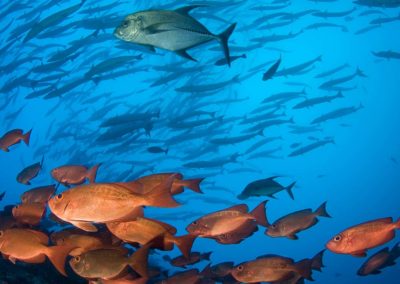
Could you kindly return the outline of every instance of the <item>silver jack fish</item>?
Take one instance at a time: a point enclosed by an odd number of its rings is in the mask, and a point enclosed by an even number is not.
[[[197,61],[187,53],[187,50],[210,41],[215,40],[219,41],[223,49],[227,64],[230,66],[231,60],[229,55],[228,40],[236,25],[236,22],[221,33],[216,35],[212,33],[198,21],[188,14],[193,9],[201,6],[197,5],[179,8],[175,10],[148,10],[135,13],[127,16],[119,27],[115,28],[114,35],[121,40],[146,46],[154,50],[155,47],[175,52],[177,54],[190,60]]]

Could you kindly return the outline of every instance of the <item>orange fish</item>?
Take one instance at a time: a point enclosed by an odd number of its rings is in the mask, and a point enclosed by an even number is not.
[[[265,207],[266,201],[262,201],[252,212],[248,212],[248,206],[244,204],[237,205],[229,208],[205,215],[190,224],[186,229],[191,234],[203,237],[216,237],[236,230],[242,227],[247,222],[251,220],[255,223],[263,226],[267,226],[267,223],[265,213]]]
[[[64,267],[66,257],[72,248],[67,246],[56,246],[48,247],[48,237],[43,233],[39,231],[27,229],[8,229],[0,232],[0,252],[12,262],[14,263],[18,260],[28,263],[41,263],[45,262],[47,256],[51,262],[60,273],[66,276],[66,273]]]
[[[131,255],[132,256],[127,257],[124,251],[113,249],[101,249],[89,251],[79,256],[77,256],[70,260],[70,265],[74,272],[80,276],[87,279],[103,279],[107,280],[117,278],[127,274],[127,267],[129,266],[140,275],[144,277],[148,276],[147,260],[149,251],[149,246],[143,246]]]
[[[183,180],[183,175],[178,173],[177,173],[174,180],[172,185],[171,192],[174,195],[184,192],[184,187],[186,187],[197,193],[202,193],[200,188],[200,184],[204,178],[199,178]],[[143,185],[143,192],[146,192],[151,189],[158,184],[164,181],[174,173],[163,173],[161,174],[154,174],[147,176],[141,177],[136,181]]]
[[[62,184],[66,186],[75,185],[79,185],[84,183],[87,178],[91,184],[92,182],[94,184],[98,169],[101,164],[97,164],[90,169],[84,166],[78,165],[67,165],[56,168],[54,168],[51,172],[52,177],[56,180]]]
[[[14,217],[19,223],[24,224],[35,226],[39,224],[45,213],[46,205],[43,203],[24,203],[14,207],[12,210],[12,213]]]
[[[123,183],[116,184],[110,183],[94,183],[75,187],[53,197],[49,202],[50,210],[59,218],[74,225],[75,226],[89,232],[94,232],[98,229],[91,223],[106,223],[116,221],[124,221],[131,220],[143,214],[142,210],[142,206],[168,207],[175,207],[179,205],[172,197],[170,190],[174,178],[174,174],[163,183],[155,187],[146,194],[140,194],[133,192],[129,187],[128,183],[126,188]]]
[[[335,236],[327,243],[326,247],[333,252],[341,254],[348,254],[359,257],[365,257],[368,249],[374,248],[390,241],[395,237],[395,230],[400,228],[400,218],[393,224],[392,218],[388,217],[367,222],[351,227],[347,229]]]
[[[123,241],[131,243],[137,243],[143,245],[147,244],[153,240],[153,241],[152,248],[158,248],[162,250],[172,250],[175,243],[178,247],[185,256],[189,256],[191,248],[196,237],[191,235],[181,236],[180,237],[174,236],[176,233],[176,228],[165,223],[156,220],[138,217],[134,220],[125,222],[111,222],[106,224],[111,233]],[[159,237],[158,242],[154,241],[155,237]]]
[[[77,256],[85,253],[91,250],[99,249],[104,248],[112,248],[112,243],[111,236],[107,236],[103,234],[100,235],[98,234],[95,235],[75,229],[68,229],[61,231],[52,233],[50,238],[53,243],[57,245],[61,245],[75,247],[69,254],[72,256]]]
[[[4,134],[0,139],[0,149],[1,149],[6,152],[9,152],[9,147],[19,143],[24,140],[25,144],[29,146],[30,137],[32,129],[26,133],[24,135],[22,129],[14,129]]]
[[[291,278],[296,274],[302,275],[301,277],[311,280],[312,260],[305,259],[296,263],[290,258],[275,255],[260,256],[256,260],[245,262],[235,267],[231,272],[233,277],[238,281],[248,283],[271,282],[275,282],[287,280]]]
[[[43,166],[43,162],[44,158],[43,156],[41,162],[36,163],[29,166],[23,169],[17,176],[17,178],[16,178],[19,183],[27,185],[31,185],[30,181],[38,175],[41,170]]]
[[[56,189],[55,185],[54,184],[52,185],[45,186],[39,187],[37,187],[25,192],[21,195],[21,199],[22,203],[47,203],[51,196],[55,193]]]

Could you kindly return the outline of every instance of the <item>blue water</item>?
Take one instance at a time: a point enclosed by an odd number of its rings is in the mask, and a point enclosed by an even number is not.
[[[1,191],[6,190],[6,196],[0,206],[18,203],[20,195],[30,187],[16,183],[16,176],[23,168],[44,158],[44,167],[38,177],[32,181],[32,187],[54,183],[49,173],[52,168],[67,164],[83,164],[89,166],[102,162],[96,181],[123,181],[152,173],[181,172],[186,178],[205,177],[202,186],[204,197],[187,190],[176,198],[184,204],[176,209],[146,209],[146,216],[158,218],[177,227],[179,235],[185,234],[185,226],[202,215],[241,203],[236,197],[249,182],[278,174],[283,185],[297,181],[294,191],[295,201],[291,200],[286,192],[280,192],[267,205],[267,215],[270,221],[297,210],[308,208],[316,209],[322,202],[327,201],[327,209],[332,218],[321,218],[317,225],[299,234],[299,241],[264,236],[262,228],[251,237],[236,245],[220,245],[209,239],[197,239],[192,251],[212,252],[211,262],[232,261],[239,263],[269,253],[287,256],[298,260],[312,256],[323,248],[332,236],[350,226],[382,217],[399,218],[400,178],[399,98],[400,60],[376,58],[371,51],[400,51],[400,20],[384,24],[364,34],[356,35],[356,31],[368,26],[371,20],[382,17],[396,17],[400,10],[359,6],[347,1],[322,2],[293,1],[281,10],[256,11],[249,8],[273,1],[244,1],[224,9],[224,1],[217,1],[221,7],[201,8],[191,14],[213,32],[218,33],[228,27],[228,23],[237,22],[237,27],[229,41],[229,46],[251,46],[251,38],[304,31],[294,38],[273,42],[263,42],[262,46],[245,52],[231,51],[231,55],[247,54],[247,58],[234,61],[231,68],[214,66],[214,62],[224,57],[222,51],[209,51],[219,46],[216,40],[188,51],[199,62],[190,62],[170,52],[159,50],[155,54],[119,49],[120,41],[112,36],[113,28],[100,29],[99,36],[109,36],[109,40],[91,43],[78,50],[76,59],[63,63],[60,68],[66,73],[58,81],[50,81],[49,87],[57,88],[82,77],[93,65],[115,56],[143,54],[143,60],[117,70],[143,68],[128,75],[95,84],[89,80],[61,97],[46,99],[42,96],[30,100],[24,97],[43,88],[32,89],[26,80],[0,95],[1,134],[14,128],[33,129],[30,146],[20,144],[13,147],[9,153],[0,153],[1,177]],[[283,119],[293,118],[295,125],[308,126],[313,119],[332,110],[361,104],[363,108],[351,115],[321,123],[321,131],[293,135],[289,124],[267,127],[261,135],[244,142],[208,150],[210,138],[239,136],[245,128],[239,122],[271,95],[281,92],[306,90],[306,98],[337,94],[317,88],[324,82],[352,74],[358,67],[366,74],[366,78],[357,77],[342,86],[355,88],[343,93],[344,97],[328,103],[300,110],[292,109],[301,99],[287,102],[279,113],[284,113]],[[20,1],[26,6],[1,18],[2,26],[11,25],[1,33],[0,49],[13,42],[0,56],[0,69],[16,60],[29,57],[41,58],[20,65],[0,76],[0,86],[26,73],[34,67],[46,62],[51,55],[65,47],[73,40],[80,39],[94,32],[79,25],[66,30],[69,34],[21,42],[29,28],[16,38],[11,32],[27,22],[23,15],[50,1]],[[325,251],[323,273],[314,272],[315,283],[398,283],[399,265],[387,268],[379,275],[360,277],[355,274],[365,259]],[[159,111],[161,116],[155,120],[149,137],[143,130],[101,144],[96,139],[105,131],[98,126],[107,118],[131,112]],[[96,1],[88,0],[81,9],[114,3],[112,10],[88,16],[78,11],[57,25],[62,26],[83,19],[112,15],[122,20],[126,15],[140,10],[163,6],[167,1]],[[354,6],[356,11],[347,16],[323,19],[310,14],[294,20],[291,24],[269,30],[260,30],[249,25],[257,18],[277,12],[292,13],[310,9],[335,12],[351,10]],[[184,113],[193,111],[201,103],[199,110],[215,112],[224,119],[188,130],[198,136],[182,142],[167,142],[183,132],[171,129],[167,122]],[[264,156],[254,159],[242,155],[234,162],[210,169],[193,169],[182,165],[190,162],[211,160],[244,152],[255,143],[268,137],[282,137],[264,146],[262,150],[278,149],[272,157]],[[282,60],[279,70],[311,60],[320,55],[323,60],[314,64],[305,74],[261,80],[263,74],[280,56]],[[187,84],[202,85],[228,80],[239,73],[240,83],[230,84],[214,93],[206,95],[175,92],[176,88]],[[203,67],[200,71],[188,73],[162,86],[151,87],[151,83],[167,74],[152,68],[167,65],[181,65],[187,67]],[[295,142],[304,146],[324,137],[332,137],[335,142],[296,157],[287,157],[294,149],[290,147]],[[42,18],[79,1],[61,1],[60,5],[37,11],[36,16]],[[303,29],[316,21],[344,25],[348,31],[336,28]],[[333,75],[320,79],[315,75],[346,63],[351,66]],[[159,146],[170,149],[167,155],[147,153],[148,146]],[[242,80],[254,66],[269,62],[252,77]],[[91,115],[108,106],[111,111],[95,120],[90,119]],[[368,9],[383,11],[382,15],[359,16]],[[29,74],[29,81],[57,73]],[[264,197],[244,201],[253,209]],[[208,12],[223,19],[227,23],[202,17]],[[190,1],[167,2],[173,7],[188,5]],[[246,99],[242,102],[218,103],[228,99]],[[242,168],[251,168],[254,172],[231,173]],[[385,246],[391,247],[400,240],[398,236]],[[178,216],[189,213],[193,215],[183,220]],[[100,50],[102,55],[85,61]],[[83,103],[97,95],[95,102]],[[169,256],[176,256],[180,253],[175,249]],[[151,257],[161,263],[161,255]],[[369,250],[369,256],[381,248]],[[291,87],[288,82],[300,83]],[[166,263],[165,267],[177,272]],[[206,266],[204,261],[198,267]]]

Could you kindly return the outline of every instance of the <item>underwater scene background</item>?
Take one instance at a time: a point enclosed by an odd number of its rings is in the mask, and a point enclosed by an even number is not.
[[[56,184],[58,193],[72,189],[51,176],[52,169],[65,165],[83,165],[89,168],[101,163],[96,175],[96,183],[133,181],[143,176],[161,173],[181,173],[185,179],[205,178],[200,182],[201,194],[189,189],[174,197],[181,205],[174,208],[145,208],[145,216],[175,226],[178,236],[188,234],[185,228],[195,220],[207,214],[243,203],[251,210],[266,199],[266,215],[269,222],[296,211],[308,208],[315,210],[324,202],[331,218],[320,217],[316,225],[299,233],[297,240],[269,237],[262,226],[253,234],[236,244],[221,244],[210,238],[197,237],[191,251],[212,253],[209,259],[192,266],[202,271],[206,265],[229,261],[236,265],[267,254],[285,256],[297,261],[314,256],[338,233],[360,223],[386,217],[399,218],[400,106],[400,0],[345,1],[341,0],[291,1],[106,1],[50,1],[11,1],[0,4],[1,25],[0,54],[0,136],[13,129],[32,130],[28,146],[22,143],[0,153],[1,177],[0,193],[5,191],[0,208],[12,205],[2,213],[9,216],[11,207],[20,203],[23,192],[35,187]],[[186,49],[195,62],[168,50],[139,45],[116,38],[114,32],[128,15],[143,10],[171,10],[192,5],[200,5],[187,13],[211,31],[204,43]],[[314,283],[399,283],[399,264],[386,267],[378,275],[358,276],[357,271],[366,259],[325,250],[322,272],[313,271]],[[15,266],[5,260],[0,263],[0,279],[5,283],[24,283],[11,275],[14,269],[28,283],[36,283],[30,275],[24,276],[21,271],[46,275],[40,283],[85,283],[84,278],[76,276],[66,263],[68,278],[58,274],[50,264],[27,264],[19,260]],[[271,177],[282,185],[276,194],[238,198],[248,184]],[[184,270],[171,265],[165,258],[178,256],[182,253],[176,248],[172,251],[154,250],[148,261],[171,274]],[[48,207],[40,225],[15,223],[17,227],[32,228],[49,234],[72,226],[57,223],[50,216],[51,211]],[[218,35],[234,23],[238,23],[228,40],[232,66],[227,65]],[[27,186],[15,178],[24,168],[42,161],[37,174]],[[400,239],[396,236],[388,242],[367,252],[368,257],[385,247],[393,248]],[[158,24],[146,31],[157,35],[168,29]],[[292,199],[285,188],[295,182]],[[323,98],[320,103],[306,103],[312,98]],[[42,19],[64,10],[46,22]],[[176,281],[164,283],[204,283]]]

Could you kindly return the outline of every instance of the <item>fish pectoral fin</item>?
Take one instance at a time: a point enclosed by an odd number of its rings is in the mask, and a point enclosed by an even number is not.
[[[377,274],[381,274],[381,271],[380,270],[376,270],[370,273],[376,275]]]
[[[8,258],[10,262],[12,262],[15,266],[17,259],[16,258],[9,256]]]
[[[69,221],[70,223],[76,227],[88,232],[96,232],[98,231],[96,227],[92,223],[79,221]]]
[[[169,27],[168,29],[165,24],[166,23],[155,23],[157,24],[150,25],[144,28],[144,32],[147,34],[155,34],[168,31],[172,29]]]
[[[290,234],[292,235],[289,235],[286,237],[292,240],[298,240],[298,236],[295,234]]]
[[[352,256],[357,257],[366,257],[366,255],[367,255],[365,251],[361,251],[357,252],[351,253]]]
[[[142,45],[145,47],[150,50],[150,51],[155,53],[156,51],[155,47],[151,45]]]
[[[187,50],[179,50],[175,51],[176,54],[180,56],[195,62],[199,62],[198,61],[189,55],[186,51]]]

